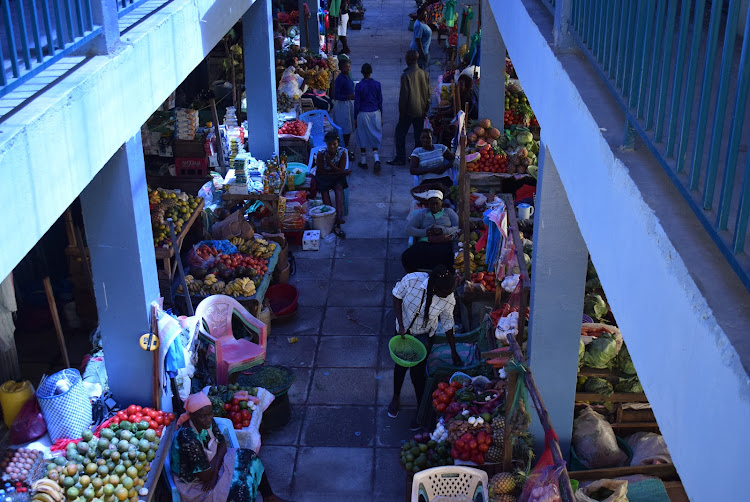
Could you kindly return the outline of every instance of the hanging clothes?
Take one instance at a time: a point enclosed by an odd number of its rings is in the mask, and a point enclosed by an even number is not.
[[[15,327],[13,315],[17,310],[17,306],[12,277],[11,274],[0,283],[0,382],[19,378],[20,374],[14,337]]]
[[[450,28],[455,27],[456,16],[456,12],[457,0],[446,0],[443,10],[443,14],[445,25]]]
[[[470,29],[471,23],[474,17],[474,13],[472,7],[464,7],[461,17],[459,31],[462,36],[469,37],[470,33]]]

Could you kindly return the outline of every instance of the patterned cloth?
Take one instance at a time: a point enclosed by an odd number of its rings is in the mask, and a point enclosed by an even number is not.
[[[421,147],[415,148],[410,157],[416,157],[419,161],[419,168],[433,168],[441,166],[446,160],[444,157],[445,152],[449,149],[444,145],[440,144],[434,144],[432,150],[427,150]],[[420,184],[426,180],[441,178],[446,175],[443,173],[428,173],[418,176]]]
[[[402,322],[405,328],[412,327],[408,330],[414,336],[427,333],[433,336],[440,321],[444,330],[448,331],[454,327],[453,313],[456,302],[452,292],[447,298],[442,298],[437,295],[432,296],[429,315],[425,324],[426,296],[429,274],[424,272],[416,272],[405,275],[395,286],[392,291],[393,296],[402,300]]]
[[[333,171],[329,166],[324,163],[323,165],[318,165],[316,171],[315,178],[318,186],[318,190],[325,191],[333,189],[338,185],[341,185],[343,189],[348,187],[347,176],[343,174],[339,174]],[[337,151],[330,163],[335,166],[338,166],[342,156],[346,156],[348,153],[346,149],[339,146]],[[327,151],[323,150],[319,154],[318,160],[322,154],[324,160],[327,159]]]
[[[204,471],[210,467],[210,463],[205,451],[208,446],[209,437],[202,438],[188,422],[177,431],[176,435],[171,447],[171,461],[172,471],[183,481],[190,482],[194,480],[197,473]],[[217,424],[213,423],[210,431],[220,444],[226,440],[223,435],[219,430]]]

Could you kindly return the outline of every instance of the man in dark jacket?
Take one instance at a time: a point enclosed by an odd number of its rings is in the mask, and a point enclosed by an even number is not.
[[[424,122],[429,108],[430,98],[429,77],[426,72],[417,66],[418,56],[417,51],[411,50],[406,53],[405,59],[408,66],[404,71],[401,77],[399,99],[399,120],[395,129],[396,156],[392,161],[388,161],[388,165],[406,165],[406,138],[409,128],[413,128],[415,146],[419,144]]]

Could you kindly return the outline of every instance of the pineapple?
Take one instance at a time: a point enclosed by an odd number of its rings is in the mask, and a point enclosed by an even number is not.
[[[516,480],[513,474],[505,472],[494,475],[491,479],[489,485],[489,495],[492,497],[497,497],[498,495],[509,494],[513,492],[516,487]]]
[[[502,446],[498,446],[493,436],[493,444],[489,448],[485,454],[485,461],[489,463],[497,463],[502,461],[503,455],[503,450]],[[498,443],[502,445],[502,442]]]
[[[502,494],[498,496],[490,499],[490,502],[515,502],[517,501],[516,497],[510,494]]]
[[[504,417],[500,416],[496,416],[491,423],[492,430],[493,444],[501,447],[504,442],[505,430],[505,421]]]

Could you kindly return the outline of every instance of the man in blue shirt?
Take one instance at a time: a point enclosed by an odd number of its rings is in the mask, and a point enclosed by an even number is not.
[[[432,35],[432,31],[430,27],[426,22],[425,7],[420,7],[417,12],[417,19],[414,24],[414,37],[410,47],[411,50],[415,50],[419,53],[418,63],[419,67],[426,70],[429,63],[429,51]]]

